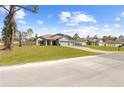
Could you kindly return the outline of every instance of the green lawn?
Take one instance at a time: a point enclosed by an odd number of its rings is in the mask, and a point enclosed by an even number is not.
[[[42,61],[51,60],[60,59],[69,58],[78,57],[91,55],[95,55],[96,53],[84,51],[76,49],[69,48],[57,46],[25,46],[21,47],[16,47],[14,51],[10,52],[11,51],[4,51],[0,50],[0,66],[3,65],[19,64],[23,63],[32,62]]]
[[[86,46],[86,47],[95,49],[99,50],[110,51],[118,51],[118,47],[105,46]],[[124,51],[124,47],[123,47],[119,49],[121,50],[119,51]]]

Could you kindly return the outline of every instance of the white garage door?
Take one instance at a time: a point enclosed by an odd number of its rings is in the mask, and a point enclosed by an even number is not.
[[[69,42],[69,46],[74,46],[74,43],[73,42]]]
[[[60,41],[60,46],[68,46],[68,41]]]

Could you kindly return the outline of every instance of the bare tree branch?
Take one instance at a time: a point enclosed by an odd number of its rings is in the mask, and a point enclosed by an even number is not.
[[[0,7],[1,7],[7,11],[8,12],[9,12],[9,8],[8,10],[4,5],[0,5]]]
[[[38,9],[37,7],[31,7],[33,8],[21,6],[20,5],[16,5],[16,6],[26,10],[29,11],[36,13],[37,13]],[[36,9],[35,10],[35,8],[36,8]]]
[[[20,10],[22,8],[19,8],[15,10],[14,13]]]

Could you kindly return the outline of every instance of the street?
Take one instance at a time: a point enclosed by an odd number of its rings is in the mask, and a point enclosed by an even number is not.
[[[51,61],[45,62],[33,63],[18,65],[14,66],[0,67],[0,86],[49,86],[74,86],[99,86],[124,86],[124,53],[120,52],[116,52],[118,53],[103,54],[94,56],[84,57],[75,58],[62,60]]]

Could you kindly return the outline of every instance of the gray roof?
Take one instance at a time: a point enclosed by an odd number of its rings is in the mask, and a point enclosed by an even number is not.
[[[115,42],[115,43],[120,44],[124,44],[124,38],[118,38]]]
[[[61,39],[59,38],[65,37],[70,40],[74,40],[73,39],[71,36],[62,34],[60,33],[53,35],[49,34],[41,36],[39,37],[47,40],[54,40]]]

